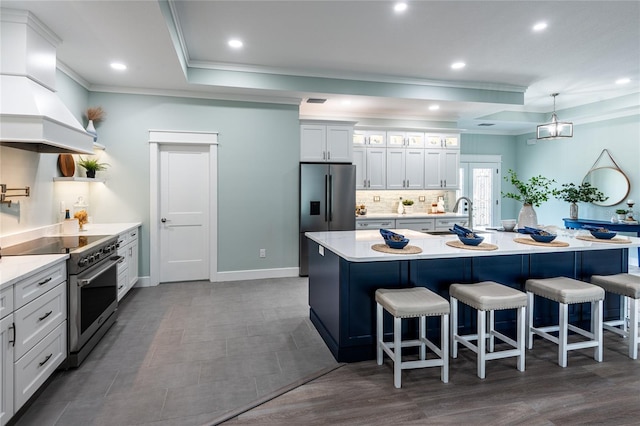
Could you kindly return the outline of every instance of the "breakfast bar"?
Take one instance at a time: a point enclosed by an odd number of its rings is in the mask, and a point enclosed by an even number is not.
[[[592,275],[609,275],[628,271],[628,249],[640,246],[640,238],[617,236],[611,241],[592,240],[587,232],[581,231],[575,236],[558,236],[554,244],[530,244],[523,240],[526,236],[511,232],[483,232],[484,243],[476,249],[452,247],[459,239],[454,235],[432,235],[405,229],[394,230],[410,239],[407,251],[390,253],[375,250],[371,247],[384,242],[378,230],[318,232],[306,233],[309,250],[309,294],[310,318],[338,362],[352,362],[375,359],[375,290],[379,288],[397,288],[424,287],[449,299],[448,287],[454,283],[472,283],[489,280],[521,290],[528,278],[549,278],[561,276],[588,281]],[[543,300],[535,306],[535,320],[543,323],[557,321],[557,308],[551,303]],[[508,333],[514,329],[515,314],[505,311],[502,316],[496,315],[496,326]],[[469,333],[475,326],[475,317],[469,309],[460,311],[459,328]],[[618,317],[620,313],[619,298],[606,298],[604,311],[605,319]],[[585,322],[590,320],[590,310],[577,303],[570,312],[570,321]],[[409,325],[403,332],[414,332]]]

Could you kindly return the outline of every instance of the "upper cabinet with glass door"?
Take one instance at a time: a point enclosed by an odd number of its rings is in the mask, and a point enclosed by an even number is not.
[[[434,134],[428,133],[425,135],[426,139],[426,147],[430,148],[460,149],[460,134]]]
[[[355,129],[353,136],[353,143],[354,147],[369,146],[383,147],[386,146],[386,131],[373,130],[369,130]]]
[[[425,134],[421,132],[413,132],[391,131],[387,131],[387,146],[391,148],[397,148],[401,147],[410,148],[424,148],[425,144]]]

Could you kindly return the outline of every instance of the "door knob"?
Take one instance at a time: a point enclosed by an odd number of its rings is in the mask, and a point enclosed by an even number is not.
[[[163,217],[162,219],[161,217],[161,222],[163,223],[167,222],[167,219]]]

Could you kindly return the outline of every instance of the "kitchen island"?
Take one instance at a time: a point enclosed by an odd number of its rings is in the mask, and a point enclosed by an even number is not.
[[[564,276],[587,281],[595,274],[606,275],[628,271],[628,248],[640,246],[640,238],[620,237],[629,240],[622,243],[595,242],[560,236],[555,241],[568,243],[567,247],[538,246],[519,243],[513,239],[526,236],[510,232],[487,232],[482,234],[485,243],[496,246],[495,250],[480,251],[450,247],[445,243],[458,240],[455,235],[437,236],[404,229],[396,230],[410,239],[410,245],[420,248],[421,252],[416,254],[390,254],[373,250],[372,245],[384,242],[378,231],[347,231],[306,233],[309,250],[309,294],[310,318],[338,362],[354,362],[375,358],[375,289],[382,288],[425,287],[449,299],[448,288],[453,283],[470,283],[491,280],[523,291],[527,278],[545,278]],[[557,320],[557,305],[542,299],[536,306],[535,321],[550,324]],[[509,311],[496,312],[496,327],[509,334],[514,327],[514,313]],[[589,321],[590,312],[587,305],[573,305],[570,314],[571,321]],[[468,332],[475,326],[475,316],[469,308],[461,309],[459,325]],[[619,299],[608,297],[605,302],[605,319],[619,316]],[[403,332],[410,333],[416,331],[409,325],[403,328]],[[429,330],[437,340],[437,330]],[[390,318],[385,318],[390,323],[384,329],[391,330]]]

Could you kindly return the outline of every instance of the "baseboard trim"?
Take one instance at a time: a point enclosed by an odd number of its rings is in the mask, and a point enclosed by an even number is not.
[[[299,267],[292,267],[290,268],[284,268],[264,269],[240,271],[227,271],[217,272],[216,276],[218,282],[227,281],[253,280],[255,279],[280,278],[296,277],[299,276]]]
[[[143,277],[139,277],[138,280],[134,286],[135,287],[147,287],[156,286],[152,284],[151,283],[150,276],[147,276]]]

